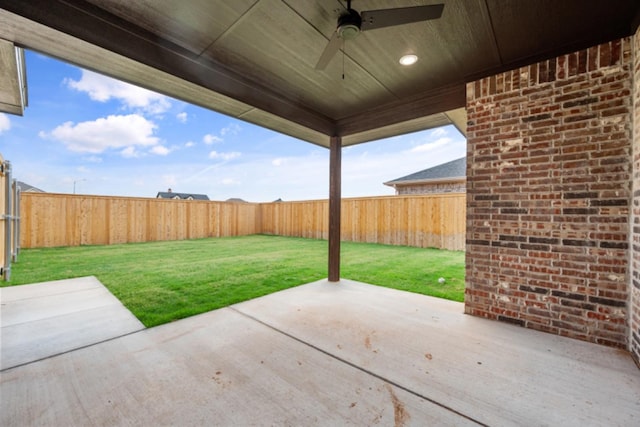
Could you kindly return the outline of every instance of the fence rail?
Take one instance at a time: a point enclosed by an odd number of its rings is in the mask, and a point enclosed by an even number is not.
[[[22,193],[21,247],[25,248],[112,244],[120,243],[263,234],[325,239],[328,235],[328,200],[292,202],[256,203],[237,203],[206,201],[189,201],[143,198],[112,197],[43,193]],[[465,238],[466,196],[462,194],[416,195],[344,199],[342,203],[342,240],[458,250],[464,250]]]

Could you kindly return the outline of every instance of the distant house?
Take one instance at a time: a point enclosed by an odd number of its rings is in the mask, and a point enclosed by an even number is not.
[[[45,191],[21,181],[16,181],[17,185],[19,188],[21,192],[25,193],[29,192],[30,193],[45,193]]]
[[[383,184],[394,188],[397,195],[408,194],[450,193],[466,193],[466,157],[458,159],[390,181]]]
[[[240,198],[230,198],[226,200],[226,202],[235,203],[248,203],[248,202]]]
[[[166,192],[158,192],[156,198],[166,199],[187,200],[206,200],[206,201],[210,200],[207,195],[202,194],[182,193],[178,193],[174,192],[170,189]]]

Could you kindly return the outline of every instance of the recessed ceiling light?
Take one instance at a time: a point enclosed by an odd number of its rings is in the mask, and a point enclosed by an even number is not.
[[[402,65],[407,66],[415,64],[418,60],[418,59],[417,55],[411,54],[407,55],[403,55],[399,60],[399,63]]]

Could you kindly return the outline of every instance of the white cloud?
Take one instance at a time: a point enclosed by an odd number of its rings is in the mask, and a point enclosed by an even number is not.
[[[223,137],[228,134],[230,135],[234,135],[238,134],[241,130],[241,128],[238,124],[234,123],[230,123],[228,126],[221,129],[220,134]]]
[[[116,99],[122,103],[129,109],[140,109],[149,114],[161,114],[167,111],[171,106],[171,104],[166,96],[99,74],[86,70],[82,70],[82,77],[78,80],[66,79],[65,82],[69,88],[82,92],[87,93],[92,100],[104,103],[112,99]]]
[[[241,152],[228,152],[220,153],[222,152],[211,151],[209,154],[209,158],[212,159],[221,159],[227,161],[241,156]]]
[[[140,156],[140,153],[135,150],[135,147],[131,146],[129,146],[122,150],[121,149],[120,155],[121,153],[122,157],[129,158],[135,158]]]
[[[208,145],[211,145],[215,143],[219,143],[223,142],[223,139],[217,136],[210,134],[206,134],[203,138],[203,142]]]
[[[184,146],[187,148],[188,148],[192,147],[196,145],[193,141],[190,141],[186,142]]]
[[[158,155],[165,156],[169,154],[171,150],[168,148],[164,146],[160,145],[156,145],[151,148],[150,153]]]
[[[185,112],[181,112],[176,115],[177,120],[182,123],[186,123],[188,118],[187,113]]]
[[[393,189],[382,183],[444,163],[464,156],[466,152],[466,140],[454,130],[445,132],[452,138],[442,136],[435,139],[432,134],[434,131],[422,132],[411,135],[391,138],[362,145],[354,146],[353,150],[345,150],[342,161],[342,185],[342,197],[352,197],[372,195],[393,194]],[[392,144],[398,144],[397,150],[389,149]]]
[[[170,187],[174,187],[177,183],[177,179],[176,175],[172,174],[166,174],[162,176],[162,181],[165,186],[169,188]]]
[[[40,137],[54,139],[64,143],[69,150],[76,152],[85,152],[97,154],[110,149],[117,149],[126,147],[121,153],[127,157],[131,157],[135,152],[135,146],[155,146],[160,140],[152,134],[157,126],[152,122],[137,114],[125,115],[112,115],[92,121],[77,123],[67,122],[57,127],[48,133],[44,132],[39,133]]]
[[[234,123],[230,123],[227,127],[222,128],[219,133],[220,136],[212,134],[206,134],[203,138],[203,142],[208,145],[211,145],[215,143],[220,143],[224,142],[224,137],[227,135],[235,135],[242,130],[240,126]]]
[[[17,156],[13,156],[15,170],[22,170],[25,181],[51,192],[72,192],[74,178],[86,177],[88,181],[82,184],[81,190],[96,194],[153,197],[159,192],[171,188],[175,191],[206,194],[214,200],[225,200],[232,197],[238,197],[248,201],[301,200],[327,198],[329,186],[329,151],[298,141],[265,144],[265,149],[252,151],[253,146],[242,142],[230,149],[222,145],[205,146],[201,139],[205,132],[196,130],[191,134],[185,134],[177,148],[162,139],[149,146],[129,144],[107,150],[104,155],[88,153],[70,157],[67,168],[57,162],[47,161],[47,156],[29,156],[30,165],[21,165]],[[394,194],[394,190],[382,183],[464,156],[466,151],[466,141],[452,126],[447,135],[453,138],[451,142],[432,136],[433,130],[344,148],[342,162],[342,196],[349,197]],[[150,149],[161,144],[171,150],[171,159],[151,154]],[[122,150],[124,155],[144,156],[144,161],[138,161],[132,170],[131,161],[113,158]],[[103,163],[88,163],[89,156],[104,157]],[[75,168],[83,164],[91,171],[80,175]],[[194,142],[194,148],[189,150],[184,148],[188,142]],[[210,160],[207,156],[214,148],[218,149]],[[151,135],[158,136],[168,123]],[[60,175],[72,177],[64,182]],[[80,156],[81,162],[73,163]],[[187,127],[177,126],[186,131]]]
[[[432,142],[428,142],[414,147],[409,151],[413,153],[426,152],[431,151],[446,145],[450,144],[453,140],[447,137],[442,137]]]
[[[85,157],[84,160],[91,163],[102,163],[103,159],[101,157],[92,155],[92,156]]]
[[[0,113],[0,134],[1,134],[7,131],[11,128],[11,124],[8,115],[4,114],[5,113]]]
[[[430,136],[436,138],[444,136],[448,134],[447,128],[445,127],[439,127],[430,132]]]

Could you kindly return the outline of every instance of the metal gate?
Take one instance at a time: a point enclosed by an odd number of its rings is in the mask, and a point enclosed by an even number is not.
[[[10,280],[11,272],[11,263],[16,261],[19,253],[20,237],[19,233],[20,225],[20,218],[19,214],[20,206],[20,189],[15,179],[12,179],[11,163],[3,159],[0,154],[0,275],[5,281]]]

